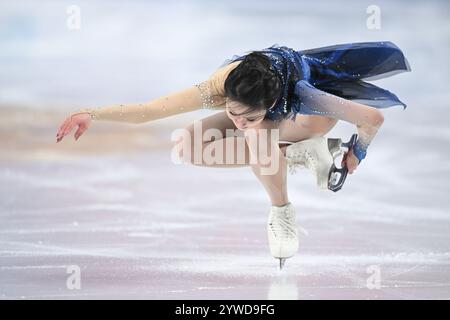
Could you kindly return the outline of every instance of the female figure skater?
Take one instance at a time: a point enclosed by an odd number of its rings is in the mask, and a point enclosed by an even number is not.
[[[379,109],[398,105],[407,106],[392,93],[365,81],[383,78],[400,72],[411,71],[408,61],[398,47],[391,42],[362,42],[344,44],[299,51],[275,44],[262,50],[248,52],[242,56],[236,55],[222,64],[207,80],[175,93],[155,99],[147,103],[130,105],[116,105],[100,108],[84,108],[70,115],[59,128],[57,135],[57,143],[78,126],[74,136],[77,140],[90,126],[92,121],[116,121],[138,124],[204,108],[223,111],[202,119],[202,127],[206,129],[215,128],[222,132],[224,138],[201,142],[202,149],[209,147],[224,151],[230,144],[236,147],[242,141],[245,146],[244,163],[213,164],[202,162],[192,164],[217,167],[233,167],[250,166],[252,170],[267,192],[271,202],[267,227],[270,252],[276,258],[280,258],[280,269],[286,258],[292,257],[298,251],[298,242],[294,208],[288,197],[286,185],[286,169],[298,166],[310,169],[315,175],[319,188],[330,189],[330,175],[336,155],[342,154],[341,146],[349,148],[341,163],[351,175],[366,155],[368,147],[385,119]],[[251,136],[263,140],[262,129],[278,130],[279,141],[264,140],[271,160],[278,161],[278,170],[272,174],[262,174],[262,169],[268,166],[260,160],[255,143],[251,143]],[[358,134],[353,135],[353,140],[343,145],[341,139],[324,139],[324,135],[334,127],[339,119],[356,125]],[[226,136],[226,129],[243,132],[244,136]],[[187,129],[193,137],[194,126],[190,125]],[[179,149],[180,158],[186,150]],[[252,155],[256,161],[250,161]]]

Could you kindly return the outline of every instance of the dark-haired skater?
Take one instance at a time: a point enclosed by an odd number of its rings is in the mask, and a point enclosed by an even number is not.
[[[307,50],[297,51],[289,47],[276,45],[229,59],[205,81],[181,91],[155,99],[147,103],[82,109],[70,115],[61,126],[57,134],[57,143],[76,126],[75,139],[79,138],[90,126],[92,120],[142,123],[204,108],[223,111],[204,118],[201,125],[204,130],[214,128],[221,131],[223,139],[201,140],[201,149],[194,149],[187,158],[185,148],[178,148],[180,157],[195,165],[218,167],[234,167],[249,166],[267,191],[271,204],[267,228],[270,251],[273,256],[280,259],[280,268],[286,258],[292,257],[298,251],[298,242],[294,208],[288,197],[286,184],[287,168],[305,167],[314,172],[318,187],[335,191],[342,187],[342,176],[338,187],[332,183],[336,180],[334,160],[342,151],[341,146],[348,147],[342,163],[344,170],[338,172],[352,174],[366,154],[367,149],[385,119],[380,109],[398,105],[407,106],[392,93],[367,82],[411,70],[407,60],[400,49],[391,42],[363,42],[343,44]],[[196,162],[195,152],[203,154],[205,148],[226,153],[228,146],[232,145],[236,155],[242,142],[245,147],[242,156],[243,162],[225,163]],[[357,125],[357,134],[345,145],[340,139],[327,139],[323,136],[332,129],[339,119]],[[277,170],[269,174],[263,174],[268,165],[262,159],[255,137],[261,148],[261,141],[271,160],[278,164]],[[227,129],[236,129],[244,135],[227,136]],[[267,138],[274,129],[278,134],[278,142]],[[194,136],[194,124],[186,128]]]

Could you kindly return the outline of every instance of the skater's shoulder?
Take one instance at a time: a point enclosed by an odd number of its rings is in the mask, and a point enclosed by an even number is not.
[[[209,77],[208,81],[213,92],[218,95],[224,95],[225,91],[224,87],[225,81],[232,70],[233,70],[243,61],[235,61],[219,68]]]

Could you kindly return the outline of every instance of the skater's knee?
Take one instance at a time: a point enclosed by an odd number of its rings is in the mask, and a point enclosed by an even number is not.
[[[370,116],[370,121],[373,126],[377,126],[378,127],[382,125],[384,121],[384,116],[382,112],[380,110],[374,109]]]

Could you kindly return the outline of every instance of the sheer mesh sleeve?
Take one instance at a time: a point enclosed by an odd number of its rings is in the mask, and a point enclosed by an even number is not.
[[[345,121],[357,125],[358,131],[358,138],[357,145],[354,149],[358,152],[358,158],[361,160],[364,156],[369,145],[378,131],[379,125],[373,120],[379,118],[379,111],[375,108],[346,99],[337,96],[318,89],[305,80],[301,80],[296,83],[295,92],[300,101],[298,113],[308,115],[319,115],[333,118]]]
[[[202,107],[205,109],[215,109],[223,107],[225,103],[225,91],[224,87],[225,81],[229,74],[241,61],[237,61],[224,66],[215,71],[209,78],[209,79],[198,84],[195,85],[199,89],[202,99]]]
[[[202,109],[215,109],[219,108],[225,104],[225,101],[223,95],[218,94],[216,90],[214,80],[210,79],[211,80],[204,81],[200,83],[195,85],[195,86],[199,91],[201,97],[202,103]]]
[[[207,80],[181,91],[155,99],[147,103],[135,104],[122,104],[104,107],[94,108],[87,108],[81,109],[72,114],[73,115],[80,113],[90,113],[92,120],[107,121],[112,121],[130,123],[142,123],[151,121],[186,112],[197,110],[202,108],[213,109],[218,109],[223,108],[225,104],[224,89],[224,82],[229,73],[238,63],[232,63],[219,69],[210,76]]]
[[[107,121],[112,121],[130,123],[142,123],[163,118],[182,113],[200,109],[202,104],[202,99],[198,90],[194,85],[184,90],[155,99],[147,103],[137,104],[122,104],[96,108],[84,108],[71,115],[79,113],[90,113],[92,120]]]

